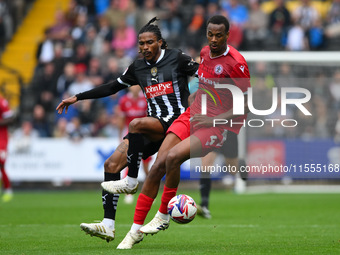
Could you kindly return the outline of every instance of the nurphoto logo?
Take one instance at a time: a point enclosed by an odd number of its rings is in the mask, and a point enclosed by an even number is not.
[[[212,82],[214,93],[222,104],[221,100],[216,91],[216,89],[226,89],[231,92],[233,100],[233,115],[244,115],[245,95],[246,93],[248,95],[247,100],[248,110],[255,115],[260,116],[268,116],[272,114],[276,111],[279,103],[281,107],[281,116],[287,116],[287,105],[294,105],[306,116],[310,116],[312,115],[307,109],[304,104],[310,101],[311,97],[310,91],[304,88],[296,87],[284,87],[280,89],[280,96],[278,96],[278,88],[272,88],[272,103],[270,108],[265,110],[259,110],[254,107],[253,96],[254,98],[253,88],[250,88],[244,93],[241,89],[234,85],[228,84],[220,84]],[[297,119],[277,119],[263,118],[261,119],[253,119],[245,120],[241,123],[237,122],[233,122],[233,120],[221,119],[214,119],[214,127],[218,125],[223,125],[229,123],[231,126],[237,124],[247,125],[251,127],[262,127],[266,122],[271,124],[273,128],[276,122],[280,122],[281,126],[286,127],[294,127],[298,125]],[[217,106],[217,102],[213,94],[205,89],[201,89],[208,93],[201,95],[201,113],[206,116],[207,112],[207,94],[210,96]],[[303,96],[299,98],[292,98],[288,96],[290,94],[299,94]]]

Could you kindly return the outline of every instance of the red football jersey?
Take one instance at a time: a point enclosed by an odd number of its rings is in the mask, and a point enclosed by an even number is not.
[[[13,113],[9,107],[9,105],[8,101],[0,96],[0,120],[14,116],[13,115]],[[8,140],[8,131],[7,126],[0,126],[0,148],[4,148],[7,146]]]
[[[228,46],[226,52],[219,56],[212,58],[210,55],[210,51],[209,46],[205,46],[201,51],[200,56],[201,60],[198,71],[199,84],[199,88],[197,91],[196,98],[190,107],[191,111],[191,115],[202,113],[201,103],[202,94],[206,94],[207,110],[207,116],[215,116],[228,111],[233,107],[233,98],[229,89],[219,89],[214,87],[215,84],[231,84],[237,86],[243,93],[247,93],[247,90],[250,86],[250,78],[248,66],[244,58],[236,49],[231,46]],[[238,133],[243,124],[241,124],[246,119],[247,115],[239,116],[233,119],[233,124],[230,126],[230,121],[225,125],[222,127],[236,133]],[[237,122],[240,124],[235,124]]]
[[[129,93],[125,95],[120,99],[119,104],[121,111],[125,117],[126,118],[125,123],[126,127],[128,127],[129,123],[135,118],[146,117],[147,105],[146,99],[145,98],[142,92],[140,92],[138,98],[133,98],[131,94]]]

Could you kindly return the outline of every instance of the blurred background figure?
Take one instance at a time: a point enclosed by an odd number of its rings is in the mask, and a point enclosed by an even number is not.
[[[0,163],[1,177],[3,192],[2,199],[5,203],[11,200],[13,196],[13,194],[10,181],[5,169],[5,165],[7,156],[7,147],[9,139],[8,128],[10,124],[14,123],[15,118],[14,113],[10,108],[8,102],[5,98],[0,95]]]
[[[16,152],[21,153],[27,152],[29,150],[32,140],[37,138],[40,136],[39,135],[38,131],[33,128],[32,122],[29,118],[28,120],[23,120],[20,127],[14,130],[12,136],[15,142],[15,148]]]

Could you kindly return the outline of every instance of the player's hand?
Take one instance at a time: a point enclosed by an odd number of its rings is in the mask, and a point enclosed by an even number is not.
[[[67,113],[68,109],[68,107],[72,104],[76,103],[77,102],[77,98],[76,96],[72,96],[72,97],[67,98],[63,100],[62,101],[57,107],[56,109],[58,112],[58,114],[62,114],[64,109],[65,109],[65,113]]]
[[[213,127],[214,123],[214,119],[213,117],[209,117],[205,115],[199,114],[195,114],[190,120],[194,128],[201,127]]]

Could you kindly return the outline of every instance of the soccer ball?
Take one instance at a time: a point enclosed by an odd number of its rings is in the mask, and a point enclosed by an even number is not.
[[[172,220],[177,223],[184,224],[191,222],[195,217],[197,212],[197,207],[195,202],[190,196],[182,194],[181,194],[174,197],[169,201],[168,206],[168,212]]]

